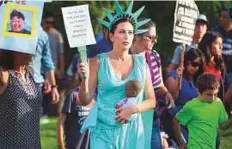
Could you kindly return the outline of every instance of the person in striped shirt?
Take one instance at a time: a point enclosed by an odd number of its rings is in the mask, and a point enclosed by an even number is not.
[[[157,51],[153,50],[152,51],[153,46],[157,43],[156,26],[154,22],[151,21],[140,28],[142,29],[147,29],[148,31],[142,34],[139,34],[134,37],[133,46],[132,44],[131,50],[132,54],[138,54],[144,56],[148,65],[150,70],[150,74],[152,82],[156,97],[157,100],[162,99],[164,99],[167,107],[170,108],[174,106],[174,101],[172,96],[164,85],[162,77],[162,73],[161,60],[160,56]],[[159,122],[157,110],[155,110],[153,121],[152,140],[151,148],[158,149],[162,149],[161,139],[160,132],[160,122]]]

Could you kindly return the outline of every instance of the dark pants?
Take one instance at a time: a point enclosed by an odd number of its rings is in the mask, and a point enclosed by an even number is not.
[[[152,133],[151,140],[151,149],[162,149],[162,143],[161,139],[160,122],[158,112],[158,105],[156,109],[155,107],[153,119]]]
[[[42,109],[43,107],[42,115],[48,115],[49,113],[49,105],[51,102],[51,97],[52,99],[51,94],[52,93],[47,93],[49,94],[43,94]]]
[[[159,119],[155,119],[157,120],[153,120],[152,134],[151,143],[151,149],[162,149],[161,137],[160,132],[160,124]]]

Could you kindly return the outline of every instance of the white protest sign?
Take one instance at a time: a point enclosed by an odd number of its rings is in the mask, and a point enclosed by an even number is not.
[[[0,0],[0,49],[7,50],[16,51],[31,54],[35,54],[36,46],[37,44],[41,21],[44,3],[44,2],[39,1],[25,0]]]
[[[194,1],[195,0],[177,0],[176,3],[176,5],[174,17],[173,38],[173,41],[178,43],[182,43],[184,42],[187,44],[191,44],[192,40],[192,37],[194,33],[194,30],[197,17],[199,13],[197,6]]]
[[[84,46],[94,44],[96,43],[94,35],[90,18],[89,13],[89,9],[88,5],[81,5],[79,6],[63,7],[62,10],[63,17],[66,31],[69,43],[69,44],[71,48]]]

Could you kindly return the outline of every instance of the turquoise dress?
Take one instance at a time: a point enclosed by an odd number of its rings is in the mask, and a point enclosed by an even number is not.
[[[115,105],[120,101],[125,98],[125,84],[130,80],[138,80],[142,85],[142,89],[135,102],[138,103],[142,102],[144,99],[144,89],[145,79],[147,67],[145,59],[141,56],[133,56],[134,63],[134,67],[129,75],[126,79],[122,80],[116,76],[110,62],[107,53],[99,54],[100,60],[100,64],[98,72],[98,89],[97,102],[91,110],[82,127],[81,132],[85,131],[86,129],[90,129],[91,133],[90,142],[91,149],[150,149],[151,132],[152,124],[153,110],[148,111],[143,113],[133,114],[129,120],[128,124],[120,124],[115,121],[116,113]]]

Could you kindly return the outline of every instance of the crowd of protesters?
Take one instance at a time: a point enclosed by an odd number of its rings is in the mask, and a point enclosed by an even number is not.
[[[162,58],[155,48],[158,38],[156,30],[160,24],[156,24],[151,20],[144,18],[131,17],[127,15],[109,14],[119,16],[118,20],[114,21],[105,18],[104,21],[114,22],[109,26],[103,23],[103,36],[98,39],[96,44],[89,47],[87,51],[88,59],[88,65],[79,62],[79,55],[71,56],[72,61],[65,75],[64,62],[63,36],[54,26],[55,18],[51,12],[44,13],[35,55],[26,54],[12,51],[0,50],[0,144],[0,148],[21,149],[41,149],[40,141],[39,126],[48,123],[47,116],[54,110],[53,115],[59,115],[57,126],[57,144],[59,149],[166,149],[170,148],[209,149],[231,149],[232,145],[220,140],[231,138],[224,134],[232,128],[231,110],[232,104],[232,20],[228,19],[228,7],[221,10],[219,26],[211,29],[210,23],[204,14],[200,14],[197,19],[191,45],[180,44],[175,48],[172,61],[163,75]],[[79,73],[86,73],[87,77],[83,79]],[[139,27],[132,21],[144,23]],[[59,106],[51,106],[50,103],[59,104]],[[131,11],[128,7],[127,13]]]

